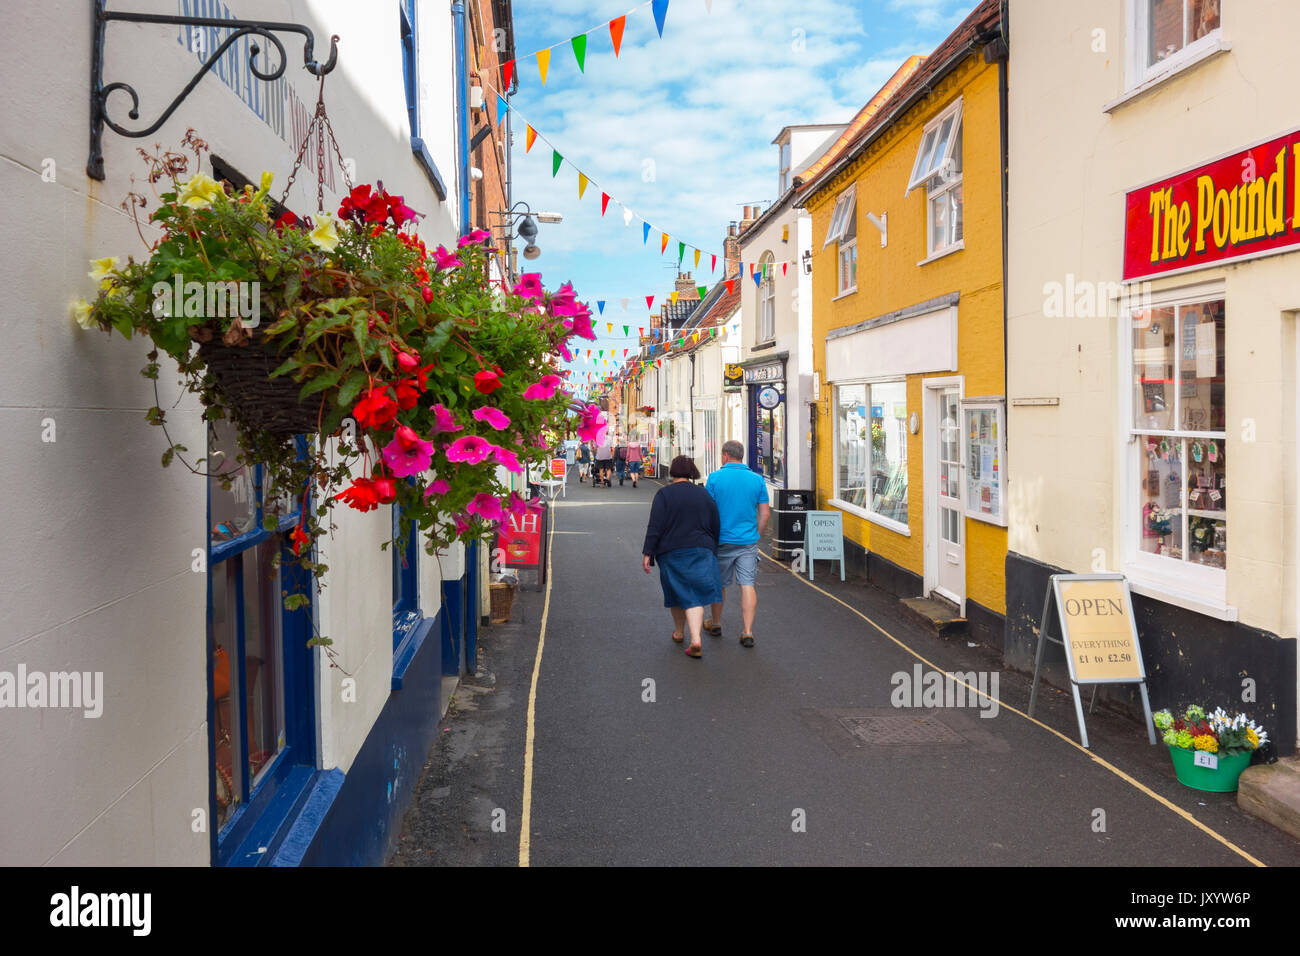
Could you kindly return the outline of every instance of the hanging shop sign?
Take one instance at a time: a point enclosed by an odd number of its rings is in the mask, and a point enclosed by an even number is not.
[[[1128,582],[1121,573],[1098,573],[1094,574],[1057,574],[1051,576],[1040,625],[1034,675],[1028,713],[1033,717],[1046,640],[1064,646],[1082,746],[1089,746],[1079,687],[1083,684],[1094,685],[1089,713],[1096,696],[1096,685],[1114,683],[1138,683],[1141,694],[1150,744],[1156,744],[1147,688],[1145,671]],[[1059,623],[1060,639],[1049,634],[1053,619]]]
[[[1300,130],[1127,193],[1126,201],[1124,278],[1128,280],[1281,252],[1300,244]]]
[[[727,363],[724,367],[724,377],[728,383],[740,383],[744,377],[744,371],[739,364],[733,363]]]
[[[499,527],[498,534],[499,547],[505,550],[505,564],[510,566],[533,567],[540,566],[542,551],[542,520],[540,512],[531,510],[522,514],[510,514],[505,522]]]
[[[743,368],[744,383],[748,384],[784,381],[784,369],[781,362]]]
[[[772,386],[768,385],[763,387],[759,390],[757,399],[760,406],[766,409],[774,409],[781,403],[782,399],[780,390]]]

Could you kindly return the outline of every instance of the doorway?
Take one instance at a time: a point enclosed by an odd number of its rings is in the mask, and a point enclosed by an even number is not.
[[[961,614],[965,613],[966,584],[965,537],[965,510],[963,500],[961,422],[960,408],[962,385],[960,377],[924,381],[925,409],[924,471],[925,493],[925,591],[927,596],[938,595],[956,604]]]

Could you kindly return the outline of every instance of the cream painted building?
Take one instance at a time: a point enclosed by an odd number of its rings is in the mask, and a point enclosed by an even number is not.
[[[268,82],[251,76],[245,38],[206,75],[158,132],[140,140],[103,133],[103,182],[87,175],[87,109],[93,37],[87,3],[55,0],[11,10],[0,51],[10,75],[23,79],[0,104],[0,181],[13,215],[3,243],[9,344],[0,355],[0,439],[4,445],[4,550],[0,558],[0,674],[82,672],[102,680],[98,717],[72,709],[0,709],[0,863],[31,865],[190,865],[384,861],[437,728],[443,672],[463,665],[442,655],[478,617],[464,608],[464,548],[436,560],[420,552],[397,594],[389,517],[336,509],[337,530],[320,548],[330,575],[308,612],[281,612],[278,574],[269,566],[286,533],[262,531],[252,476],[241,473],[229,493],[175,465],[159,467],[165,440],[144,418],[155,402],[166,409],[171,436],[199,457],[212,451],[198,405],[163,367],[159,400],[140,373],[147,344],[80,330],[69,315],[70,301],[93,292],[88,259],[146,254],[132,217],[118,205],[143,169],[137,147],[176,147],[188,126],[209,142],[201,171],[236,181],[272,171],[278,196],[316,100],[318,81],[303,69],[303,37],[281,33],[289,64],[282,78]],[[328,59],[331,33],[340,36],[337,66],[324,83],[328,112],[355,181],[383,184],[422,214],[419,233],[431,247],[458,236],[456,4],[345,5],[317,0],[136,0],[131,10],[175,17],[253,18],[300,23],[315,35],[315,57]],[[103,51],[103,83],[130,82],[139,93],[140,122],[129,121],[130,95],[112,93],[106,111],[118,123],[139,129],[161,113],[226,35],[219,28],[108,23]],[[314,148],[285,203],[301,214],[317,211]],[[339,167],[325,169],[324,203],[332,211],[345,190]],[[305,645],[312,629],[333,639],[334,669],[322,650]]]
[[[1288,0],[1100,0],[1085,5],[1012,0],[1009,111],[1008,366],[1009,552],[1007,567],[1007,650],[1009,661],[1029,667],[1049,573],[1121,570],[1131,581],[1154,706],[1240,706],[1266,725],[1284,754],[1295,748],[1298,565],[1297,454],[1300,287],[1299,116],[1295,107],[1294,39],[1300,35],[1300,6]]]

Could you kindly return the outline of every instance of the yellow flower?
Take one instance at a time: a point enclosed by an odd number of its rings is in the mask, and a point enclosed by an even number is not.
[[[112,283],[105,284],[109,277],[110,272],[118,267],[120,260],[116,257],[105,257],[100,259],[90,260],[93,269],[88,273],[89,277],[101,283],[101,288],[108,288]]]
[[[1252,728],[1247,728],[1246,733],[1247,737],[1250,742],[1253,749],[1259,747],[1259,740],[1258,736]]]
[[[194,209],[204,209],[210,207],[213,201],[220,196],[224,196],[224,191],[220,183],[200,172],[191,177],[182,187],[178,199],[180,203]]]
[[[71,304],[71,312],[74,319],[81,328],[88,330],[96,326],[96,322],[92,317],[92,306],[83,296]]]
[[[339,240],[335,222],[328,213],[320,215],[316,226],[309,235],[310,242],[327,252],[333,252],[338,244]]]
[[[1211,735],[1205,734],[1193,738],[1192,742],[1194,749],[1211,753],[1217,753],[1219,748],[1218,741]]]
[[[263,171],[260,180],[260,186],[256,194],[258,198],[265,196],[268,193],[274,177],[270,171]]]

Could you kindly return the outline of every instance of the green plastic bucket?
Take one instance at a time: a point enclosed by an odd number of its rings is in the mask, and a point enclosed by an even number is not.
[[[1190,788],[1211,792],[1236,792],[1239,776],[1249,764],[1252,756],[1250,752],[1228,755],[1218,755],[1218,768],[1212,769],[1194,764],[1196,751],[1173,746],[1168,746],[1178,781]]]

